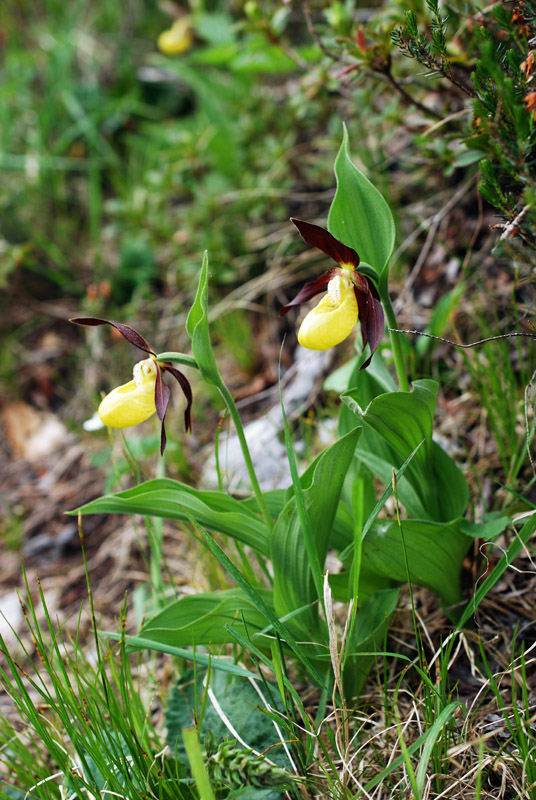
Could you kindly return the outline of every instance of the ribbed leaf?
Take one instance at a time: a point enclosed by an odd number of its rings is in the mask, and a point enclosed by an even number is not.
[[[71,513],[93,514],[113,513],[140,514],[188,522],[191,516],[203,526],[230,536],[236,540],[248,545],[263,556],[269,556],[269,532],[265,523],[243,503],[223,493],[215,492],[203,492],[171,479],[161,479],[145,482],[132,489],[112,495],[102,496]]]
[[[322,452],[301,478],[305,506],[310,522],[320,564],[323,565],[330,543],[343,482],[352,459],[361,429],[358,427]],[[295,498],[293,496],[286,504],[277,521],[272,536],[272,559],[274,574],[274,603],[277,615],[283,616],[317,600],[313,584],[310,566],[308,561]],[[299,626],[303,635],[318,627],[318,615],[312,611],[300,614],[294,623]]]
[[[239,632],[251,636],[266,627],[266,618],[256,607],[250,598],[239,588],[220,592],[189,595],[173,602],[153,617],[142,627],[139,636],[160,644],[181,647],[204,644],[219,644],[231,642],[233,638],[225,626],[230,625]],[[267,606],[272,607],[272,596],[269,590],[258,590]]]
[[[385,484],[391,481],[392,468],[397,469],[420,442],[425,442],[410,465],[403,480],[399,486],[400,499],[410,516],[447,522],[464,514],[467,506],[468,494],[466,483],[461,472],[452,460],[432,439],[432,427],[437,391],[437,382],[430,380],[414,381],[412,392],[389,392],[375,397],[365,409],[362,404],[360,391],[356,389],[344,393],[341,399],[354,412],[365,427],[356,456],[372,470]]]
[[[347,130],[344,126],[343,140],[335,164],[335,173],[337,181],[337,190],[331,206],[328,218],[328,228],[331,233],[347,245],[357,251],[361,259],[371,265],[380,273],[386,268],[394,247],[395,237],[395,226],[391,211],[384,198],[376,188],[353,163],[350,156]]]
[[[220,658],[210,654],[162,643],[152,639],[138,636],[126,636],[122,633],[107,631],[103,631],[99,634],[108,639],[124,642],[128,652],[143,650],[151,650],[164,653],[193,662],[198,666],[210,666],[212,670],[256,680],[262,679],[258,675],[235,664],[228,658],[224,657]]]
[[[430,440],[438,386],[436,382],[431,380],[414,381],[411,393],[391,392],[377,396],[364,411],[359,404],[359,397],[351,390],[343,395],[342,399],[362,421],[379,434],[396,452],[405,457],[424,439]],[[418,469],[425,464],[427,446],[420,449],[413,462]]]
[[[429,588],[440,596],[446,604],[453,604],[461,600],[460,575],[461,564],[471,544],[471,539],[462,532],[463,520],[459,519],[449,523],[440,523],[427,520],[402,520],[403,540],[397,520],[379,520],[374,524],[363,542],[362,549],[362,569],[364,574],[383,576],[399,583],[407,583],[407,575],[403,541],[404,539],[409,567],[411,582]]]

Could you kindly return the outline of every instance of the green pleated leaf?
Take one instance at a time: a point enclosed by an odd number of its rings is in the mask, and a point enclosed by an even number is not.
[[[472,523],[468,520],[464,520],[462,526],[462,530],[466,535],[488,541],[495,541],[498,536],[513,522],[512,518],[502,515],[501,512],[491,512],[484,515],[479,523]]]
[[[232,497],[220,492],[200,491],[172,479],[158,479],[143,483],[134,488],[115,494],[101,497],[70,513],[92,514],[113,513],[139,514],[187,522],[193,518],[202,525],[231,537],[236,540],[248,545],[261,555],[268,556],[270,551],[269,538],[269,531],[265,523],[248,506]]]
[[[394,588],[396,582],[384,576],[375,575],[362,568],[360,572],[359,583],[359,602],[364,603],[367,599],[380,590]],[[352,590],[351,573],[347,572],[342,572],[337,574],[329,575],[329,582],[332,593],[333,599],[340,602],[348,603],[348,598]]]
[[[428,481],[429,498],[434,494],[434,485],[437,504],[437,520],[442,521],[449,521],[466,513],[469,495],[466,481],[461,470],[447,453],[433,440],[430,447],[428,463],[430,471],[425,477]]]
[[[297,641],[290,628],[277,616],[272,607],[272,595],[270,591],[266,600],[264,596],[266,590],[262,591],[251,585],[246,577],[230,559],[211,535],[192,518],[189,519],[203,540],[208,549],[217,559],[230,576],[262,615],[268,624],[268,629],[272,628],[275,633],[292,649],[311,679],[316,681],[319,686],[325,687],[325,681],[310,658],[302,644]],[[228,624],[227,628],[231,633],[236,632],[236,638],[240,638],[240,633],[236,631]]]
[[[228,658],[221,658],[195,650],[163,643],[152,639],[139,636],[126,636],[122,633],[106,631],[99,631],[100,636],[125,643],[128,652],[143,650],[151,650],[164,653],[193,662],[198,666],[210,667],[216,671],[257,680],[261,680],[260,676],[235,664]]]
[[[225,626],[229,625],[243,635],[252,636],[266,627],[266,617],[257,608],[253,601],[239,588],[230,590],[212,593],[189,595],[173,602],[146,622],[142,627],[139,636],[157,643],[179,647],[197,645],[220,644],[235,641]],[[268,607],[272,608],[272,593],[268,590],[257,590]]]
[[[364,408],[359,388],[351,390],[340,396],[344,403],[353,411],[364,426],[364,431],[355,456],[365,464],[386,484],[391,481],[393,468],[397,469],[415,448],[423,442],[399,486],[399,498],[410,516],[444,522],[457,518],[465,513],[468,500],[468,491],[463,475],[451,458],[432,439],[432,427],[438,386],[436,382],[431,380],[414,381],[412,392],[389,392],[377,396]]]
[[[392,213],[384,198],[376,188],[352,162],[349,149],[348,134],[344,125],[343,140],[335,164],[335,173],[337,181],[337,189],[328,216],[328,230],[334,236],[357,251],[362,261],[366,262],[375,268],[380,274],[387,266],[394,247],[395,237],[395,227]]]
[[[186,328],[191,340],[192,352],[203,377],[206,382],[213,385],[219,385],[221,380],[214,356],[210,340],[208,321],[208,255],[205,250],[196,296],[187,318]]]
[[[352,459],[361,429],[356,428],[322,452],[301,478],[305,508],[309,518],[320,564],[323,565],[330,543],[343,482]],[[287,502],[276,523],[272,536],[272,561],[274,573],[274,605],[278,616],[284,616],[308,604],[314,604],[317,599],[295,498],[293,497]],[[294,623],[299,626],[303,634],[309,634],[318,627],[318,614],[311,608],[309,612],[301,613]]]
[[[440,596],[445,604],[449,605],[461,601],[460,573],[462,562],[471,544],[471,539],[462,532],[463,520],[459,519],[448,523],[439,523],[427,520],[402,520],[403,540],[397,520],[377,520],[362,543],[362,569],[365,574],[383,576],[401,584],[407,582],[406,559],[404,553],[403,539],[404,539],[409,567],[411,582],[430,589]]]
[[[369,385],[369,391],[368,403],[374,397],[382,393],[396,390],[397,386],[392,376],[381,357],[377,355],[365,371],[360,371],[360,358],[356,356],[348,361],[342,366],[332,372],[325,380],[323,386],[325,390],[341,393],[349,389],[356,387],[358,383]],[[362,388],[359,393],[362,397]]]
[[[399,454],[406,456],[424,439],[429,439],[431,435],[438,387],[435,381],[425,379],[414,382],[411,392],[391,392],[380,395],[374,399],[363,412],[352,390],[344,394],[343,399],[366,424],[375,431]],[[423,466],[426,456],[426,447],[419,450],[414,460],[414,465]]]

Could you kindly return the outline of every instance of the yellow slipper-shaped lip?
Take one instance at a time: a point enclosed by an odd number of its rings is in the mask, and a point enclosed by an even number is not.
[[[107,426],[113,428],[126,428],[139,424],[147,419],[156,412],[155,397],[155,387],[157,371],[156,365],[152,359],[145,359],[134,366],[134,379],[129,382],[114,389],[102,400],[98,410],[99,419]]]
[[[358,307],[353,286],[350,280],[337,275],[328,283],[328,292],[317,305],[305,316],[298,333],[298,340],[301,345],[311,350],[326,350],[340,343],[350,335],[358,320]]]

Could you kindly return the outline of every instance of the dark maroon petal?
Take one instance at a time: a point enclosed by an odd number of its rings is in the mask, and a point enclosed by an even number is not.
[[[167,362],[161,365],[163,369],[171,374],[177,380],[181,387],[187,403],[184,415],[185,428],[186,432],[191,432],[191,409],[193,397],[190,384],[186,377],[178,370]]]
[[[69,321],[75,324],[89,326],[97,326],[107,324],[113,327],[129,342],[139,349],[152,355],[156,355],[154,351],[143,337],[132,327],[123,323],[98,318],[90,317],[88,318],[72,318]]]
[[[326,230],[319,226],[292,217],[291,220],[298,229],[302,237],[306,243],[320,250],[339,264],[352,264],[356,269],[360,262],[360,258],[356,251],[342,243]]]
[[[377,295],[377,291],[372,282],[365,278],[366,284],[366,289],[362,291],[358,287],[353,287],[358,305],[359,315],[359,319],[361,327],[363,350],[368,342],[370,350],[370,357],[361,365],[360,370],[366,369],[369,365],[373,355],[384,334],[384,312],[380,301]]]
[[[160,366],[156,363],[157,373],[155,385],[155,403],[157,414],[161,422],[161,443],[160,452],[162,456],[166,445],[165,422],[166,413],[170,398],[170,390],[163,381]]]
[[[317,280],[306,282],[294,299],[280,309],[279,315],[283,316],[293,307],[307,301],[324,290],[332,277],[337,274],[338,268],[334,267],[321,275]]]
[[[164,420],[162,420],[161,427],[161,433],[160,450],[160,454],[162,457],[165,451],[167,440],[165,429],[165,424]]]

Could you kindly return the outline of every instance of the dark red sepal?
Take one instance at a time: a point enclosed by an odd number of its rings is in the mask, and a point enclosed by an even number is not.
[[[190,383],[182,373],[170,364],[166,362],[161,365],[164,370],[172,375],[176,379],[179,384],[186,399],[186,403],[187,403],[184,415],[185,428],[186,432],[191,432],[191,409],[193,397]]]
[[[324,290],[333,276],[337,273],[339,267],[334,267],[321,275],[317,280],[306,282],[294,299],[280,309],[279,314],[280,316],[284,316],[291,308],[307,301]]]
[[[366,369],[369,365],[373,355],[384,334],[384,312],[375,287],[369,279],[363,276],[359,276],[365,280],[367,285],[364,292],[354,286],[354,291],[358,305],[359,317],[361,328],[363,350],[368,342],[370,350],[370,355],[360,367],[360,371]]]
[[[306,243],[320,250],[340,265],[344,265],[351,264],[356,269],[361,261],[356,251],[346,245],[320,226],[301,220],[292,217],[291,220],[298,230]]]
[[[72,318],[69,321],[75,324],[87,326],[97,326],[107,324],[113,327],[129,342],[139,349],[152,355],[156,355],[146,340],[132,327],[123,323],[98,318],[90,317],[88,318]]]
[[[155,405],[157,414],[161,422],[161,441],[160,454],[163,455],[166,446],[165,419],[166,413],[170,398],[170,390],[163,381],[162,376],[162,371],[159,364],[156,364],[157,374],[155,384]]]

